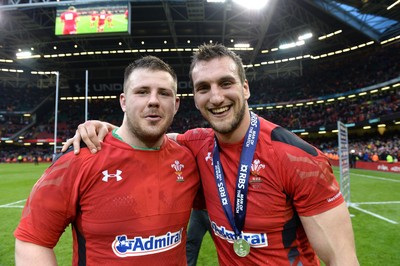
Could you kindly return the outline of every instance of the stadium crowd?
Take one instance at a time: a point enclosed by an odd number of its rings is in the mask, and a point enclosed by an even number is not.
[[[385,161],[390,163],[395,162],[400,162],[400,135],[394,134],[395,135],[379,136],[364,136],[356,138],[353,138],[350,140],[348,149],[351,157],[358,161],[371,162]],[[329,157],[334,160],[338,160],[338,148],[337,139],[327,139],[321,138],[310,142],[321,150]]]
[[[250,105],[256,105],[272,103],[293,103],[299,100],[314,99],[318,97],[360,90],[368,86],[388,81],[400,77],[400,54],[396,52],[400,47],[400,43],[383,48],[371,50],[367,53],[359,53],[356,59],[347,57],[318,63],[305,68],[301,77],[279,78],[266,77],[259,80],[250,80],[250,89],[252,94],[249,101]],[[290,129],[321,127],[333,125],[339,120],[345,123],[354,123],[366,121],[376,118],[383,120],[391,116],[400,117],[400,87],[373,94],[369,94],[340,101],[326,102],[322,104],[306,105],[289,108],[277,108],[258,110],[253,110],[258,114],[273,122]],[[21,136],[25,139],[54,139],[54,113],[47,109],[39,116],[24,117],[21,111],[31,111],[43,104],[44,99],[48,96],[51,102],[47,108],[54,108],[51,89],[43,89],[32,87],[23,87],[12,91],[7,88],[0,87],[0,93],[5,96],[0,98],[0,137],[6,138],[11,136],[30,124],[34,124]],[[385,135],[367,140],[352,140],[352,148],[356,151],[358,159],[372,161],[372,157],[375,153],[381,161],[386,159],[385,154],[389,154],[398,159],[399,153],[398,148],[400,143],[398,137]],[[57,135],[58,139],[64,140],[73,135],[77,126],[85,120],[84,104],[82,100],[60,101],[59,106]],[[194,105],[192,97],[182,97],[180,108],[169,132],[183,132],[190,128],[208,126]],[[118,99],[90,100],[88,118],[107,121],[117,125],[121,124],[122,113]],[[2,144],[0,161],[8,161],[20,153],[29,160],[33,157],[28,148],[9,147]],[[315,143],[322,151],[334,152],[335,146],[328,141],[323,140],[323,144]],[[51,158],[52,148],[44,157]]]
[[[33,109],[39,105],[45,98],[54,93],[53,88],[41,88],[37,86],[31,85],[15,87],[0,86],[0,96],[1,94],[0,103],[0,112],[4,112],[11,113],[21,111],[29,111]]]
[[[400,52],[399,54],[400,44],[396,44],[385,48],[377,49],[372,49],[367,52],[361,52],[350,57],[346,56],[339,59],[335,57],[323,63],[310,63],[304,66],[300,77],[272,78],[267,77],[251,83],[251,88],[252,94],[258,97],[250,97],[249,104],[262,104],[282,102],[287,102],[304,99],[308,99],[351,91],[377,84],[399,77],[400,73]]]
[[[23,163],[28,162],[32,163],[51,162],[53,157],[53,152],[52,147],[46,146],[26,147],[22,146],[9,145],[1,147],[0,152],[0,163]]]
[[[270,120],[278,124],[283,125],[289,129],[293,129],[317,127],[321,127],[331,125],[335,125],[337,121],[341,121],[346,124],[366,121],[377,118],[380,118],[400,112],[400,90],[390,93],[384,93],[377,95],[366,95],[362,97],[357,97],[352,100],[342,101],[337,101],[330,103],[301,107],[266,110],[261,111],[260,114]]]
[[[399,135],[391,135],[389,136],[372,137],[353,139],[352,138],[348,149],[353,152],[358,160],[368,162],[387,161],[389,154],[393,160],[388,162],[400,162],[400,139]],[[35,158],[40,162],[51,162],[53,155],[53,146],[38,146],[30,147],[10,145],[3,145],[0,150],[0,163],[35,162]],[[318,140],[307,140],[312,144],[324,152],[329,157],[337,161],[338,147],[336,139],[332,140],[322,138]],[[19,156],[21,156],[21,161],[17,160]]]

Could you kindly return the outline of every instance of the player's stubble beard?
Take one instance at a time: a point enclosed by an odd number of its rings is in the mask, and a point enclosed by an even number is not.
[[[148,147],[152,147],[152,146],[163,138],[164,134],[165,134],[172,123],[173,119],[173,116],[168,118],[160,125],[155,125],[151,126],[149,125],[141,126],[141,123],[139,123],[131,122],[135,119],[130,119],[128,113],[126,113],[127,119],[126,123],[129,131],[132,135],[143,143],[145,143]],[[151,130],[146,130],[146,126],[149,129]]]
[[[231,133],[237,129],[244,118],[246,107],[246,102],[244,101],[239,111],[236,115],[232,121],[229,126],[223,127],[218,125],[218,123],[212,123],[209,119],[208,122],[213,130],[218,133],[223,134],[227,134]]]

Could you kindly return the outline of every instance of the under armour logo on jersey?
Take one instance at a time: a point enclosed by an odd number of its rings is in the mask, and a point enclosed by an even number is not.
[[[110,174],[109,175],[108,170],[106,170],[101,173],[105,176],[101,179],[103,180],[101,181],[108,182],[109,178],[116,178],[116,181],[118,181],[122,180],[121,174],[122,172],[121,170],[117,170],[115,174]]]
[[[213,153],[209,152],[208,153],[206,157],[205,158],[206,163],[209,159],[211,161],[211,165],[213,165],[213,159],[211,154]]]

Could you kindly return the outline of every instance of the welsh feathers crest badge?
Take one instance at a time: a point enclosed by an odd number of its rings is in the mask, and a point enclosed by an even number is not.
[[[265,169],[265,165],[261,163],[259,159],[255,159],[252,164],[251,167],[251,172],[252,176],[249,182],[254,184],[255,183],[261,183],[260,171],[263,169]]]
[[[171,169],[172,167],[175,171],[176,176],[177,174],[177,180],[175,181],[180,182],[184,182],[184,177],[182,176],[184,165],[182,164],[177,160],[174,160],[176,161],[172,164],[171,165]]]

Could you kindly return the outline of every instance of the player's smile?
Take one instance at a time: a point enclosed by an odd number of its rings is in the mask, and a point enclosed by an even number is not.
[[[212,114],[217,115],[222,114],[228,111],[229,109],[230,111],[230,107],[226,106],[227,107],[223,107],[210,109],[209,110]]]

